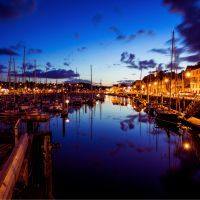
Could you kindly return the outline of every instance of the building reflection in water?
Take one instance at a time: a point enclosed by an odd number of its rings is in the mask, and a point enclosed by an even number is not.
[[[150,117],[141,109],[135,110],[130,99],[124,100],[110,97],[106,97],[105,102],[90,106],[84,105],[78,108],[69,108],[69,114],[67,119],[54,118],[51,121],[51,126],[53,141],[60,142],[62,147],[59,150],[54,152],[53,160],[54,164],[53,171],[53,189],[55,198],[65,198],[90,197],[90,190],[102,195],[97,197],[105,197],[103,194],[110,193],[113,198],[117,192],[120,198],[126,193],[125,197],[133,197],[133,188],[137,188],[134,192],[135,197],[169,198],[174,197],[184,197],[185,193],[190,194],[196,194],[200,185],[198,178],[200,173],[200,141],[199,137],[187,129],[175,130],[156,122],[154,118]],[[62,136],[66,136],[68,132],[67,137],[59,137],[59,128],[60,124],[62,128]],[[66,179],[70,184],[66,191]],[[57,129],[53,124],[58,123]],[[70,123],[66,123],[68,118]],[[49,161],[46,166],[52,162]]]

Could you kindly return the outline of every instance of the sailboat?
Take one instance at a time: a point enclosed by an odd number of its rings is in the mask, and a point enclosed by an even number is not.
[[[91,72],[91,88],[90,92],[91,94],[88,99],[87,102],[88,105],[92,106],[96,104],[96,99],[94,98],[93,91],[92,78],[92,65],[90,66]]]
[[[168,108],[163,106],[159,107],[157,107],[156,112],[156,120],[161,121],[162,121],[164,125],[175,126],[179,125],[179,118],[177,112],[171,109],[172,97],[172,71],[175,57],[174,56],[174,51],[175,47],[174,42],[175,44],[174,36],[174,32],[173,30],[172,37],[172,42],[171,59],[171,70],[170,87],[170,104]]]

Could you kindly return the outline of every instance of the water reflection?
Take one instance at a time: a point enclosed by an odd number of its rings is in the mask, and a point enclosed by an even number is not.
[[[197,134],[193,134],[191,130],[187,129],[179,130],[174,130],[155,122],[154,118],[149,117],[144,111],[136,111],[130,99],[124,98],[120,98],[106,97],[105,101],[90,107],[86,105],[77,108],[71,107],[68,115],[69,123],[59,117],[53,117],[51,120],[51,126],[53,141],[61,143],[61,148],[54,152],[53,161],[53,193],[56,198],[119,198],[166,198],[184,197],[186,192],[189,196],[193,192],[192,196],[200,196],[199,188],[200,166],[200,140]],[[97,196],[92,195],[92,191]],[[70,183],[67,187],[66,183]],[[183,191],[184,187],[185,193]]]

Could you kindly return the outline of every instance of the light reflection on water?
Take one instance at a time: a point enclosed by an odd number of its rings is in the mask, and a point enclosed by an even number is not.
[[[200,145],[199,140],[197,135],[193,136],[189,134],[177,134],[166,129],[159,128],[154,123],[154,119],[150,118],[144,111],[138,112],[134,111],[130,101],[126,99],[121,100],[121,105],[113,105],[113,97],[107,97],[104,103],[99,103],[92,108],[84,105],[80,108],[70,108],[70,113],[68,117],[68,121],[57,116],[52,118],[50,124],[52,132],[53,142],[60,142],[61,148],[54,151],[53,160],[53,185],[55,198],[102,198],[107,197],[120,198],[133,197],[131,198],[182,197],[192,197],[191,195],[200,195],[199,187],[200,167],[198,145]],[[96,193],[96,197],[91,195]]]

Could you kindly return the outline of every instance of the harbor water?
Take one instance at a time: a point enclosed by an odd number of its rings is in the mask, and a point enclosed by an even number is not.
[[[163,127],[155,123],[154,118],[148,116],[144,111],[133,106],[131,100],[122,98],[114,99],[114,97],[107,96],[104,102],[99,102],[94,106],[70,107],[68,117],[62,119],[58,114],[50,118],[50,128],[52,132],[52,141],[55,143],[60,143],[60,148],[53,150],[52,161],[52,192],[54,198],[185,198],[200,197],[200,141],[198,132],[193,132],[185,127],[178,129]]]

